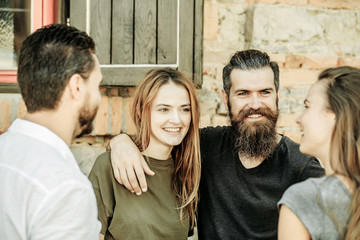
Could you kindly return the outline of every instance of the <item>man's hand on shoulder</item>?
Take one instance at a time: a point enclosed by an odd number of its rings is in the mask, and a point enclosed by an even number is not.
[[[133,142],[129,136],[125,134],[120,134],[112,138],[110,142],[111,152],[111,162],[116,180],[121,184],[125,186],[128,190],[139,195],[143,192],[147,192],[147,184],[144,172],[145,173],[150,176],[153,176],[155,173],[151,170],[137,147]]]

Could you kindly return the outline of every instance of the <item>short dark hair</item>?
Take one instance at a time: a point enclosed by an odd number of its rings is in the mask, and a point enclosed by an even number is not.
[[[92,55],[95,51],[95,44],[91,37],[84,32],[72,27],[62,24],[54,24],[43,27],[27,37],[22,44],[19,57],[18,74],[18,81],[21,93],[28,111],[30,113],[42,110],[48,110],[55,109],[62,95],[66,85],[70,77],[75,74],[80,74],[84,79],[88,78],[95,65],[95,61]]]
[[[270,58],[267,53],[252,49],[249,50],[239,51],[234,54],[231,58],[229,63],[223,68],[223,87],[227,95],[229,96],[232,83],[230,77],[231,73],[233,69],[250,70],[260,69],[266,67],[270,67],[274,74],[274,79],[275,89],[278,93],[279,85],[279,68],[277,63],[273,61],[270,61]]]

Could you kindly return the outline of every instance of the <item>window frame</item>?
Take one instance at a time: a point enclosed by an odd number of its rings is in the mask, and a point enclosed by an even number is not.
[[[187,11],[188,7],[193,4],[193,18],[191,26],[186,24],[187,18],[182,14],[179,15],[179,21],[178,26],[180,33],[178,36],[178,48],[180,49],[177,64],[127,64],[123,65],[111,64],[100,64],[104,78],[102,85],[104,87],[120,86],[124,87],[135,86],[145,74],[151,69],[167,66],[176,68],[184,73],[198,86],[202,86],[203,55],[202,51],[203,45],[203,16],[204,0],[177,0],[179,11]],[[31,11],[31,32],[35,31],[43,26],[54,23],[58,13],[60,0],[32,0]],[[17,70],[0,70],[0,93],[8,93],[19,92],[17,81]],[[76,27],[89,33],[88,14],[87,15],[88,2],[86,2],[86,8],[81,12],[77,12],[81,17],[75,26]],[[191,40],[192,48],[192,53],[187,53],[191,55],[191,59],[184,57],[183,50]],[[123,77],[122,81],[115,80],[114,77],[120,75]],[[76,3],[70,0],[70,10],[72,4]]]
[[[32,0],[31,5],[31,26],[31,33],[42,27],[50,24],[54,23],[55,15],[58,11],[58,4],[59,0]],[[20,91],[17,84],[17,70],[9,69],[0,69],[0,93],[16,93]]]

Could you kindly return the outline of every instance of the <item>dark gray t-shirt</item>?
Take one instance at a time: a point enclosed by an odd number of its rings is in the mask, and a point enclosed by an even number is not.
[[[303,181],[310,177],[319,177],[324,175],[324,171],[316,158],[304,155],[299,150],[299,145],[284,136],[272,154],[265,159],[260,165],[254,168],[248,169],[243,166],[236,151],[233,147],[233,132],[231,127],[208,127],[201,130],[202,172],[200,186],[200,202],[198,206],[198,230],[199,240],[231,240],[235,239],[254,240],[277,240],[278,212],[277,203],[281,198],[286,189],[293,184]]]
[[[325,239],[329,240],[336,239],[340,239],[336,225],[343,231],[345,229],[349,219],[350,213],[349,207],[351,203],[351,199],[352,195],[349,191],[338,178],[333,176],[325,177],[318,178],[311,178],[303,182],[294,185],[287,189],[280,201],[278,203],[279,209],[281,204],[285,205],[295,213],[305,226],[309,232],[313,240],[320,239]],[[336,224],[331,220],[336,218]]]

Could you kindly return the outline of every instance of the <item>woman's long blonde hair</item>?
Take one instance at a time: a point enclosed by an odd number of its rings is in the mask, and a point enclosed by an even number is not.
[[[351,207],[351,216],[345,234],[347,240],[360,238],[360,228],[359,224],[360,216],[360,132],[360,69],[349,67],[338,67],[324,70],[319,76],[319,81],[323,81],[326,85],[326,94],[328,98],[328,109],[335,113],[336,121],[331,140],[331,146],[330,163],[332,168],[336,174],[340,174],[350,178],[353,184],[353,191]]]
[[[189,218],[192,228],[195,222],[195,214],[199,197],[198,196],[201,168],[199,133],[199,123],[200,115],[199,104],[195,92],[195,86],[189,79],[177,70],[170,68],[162,68],[149,71],[144,79],[140,82],[135,91],[131,111],[131,115],[136,127],[135,142],[141,151],[145,150],[149,146],[151,131],[151,106],[159,90],[162,86],[171,82],[177,85],[184,87],[187,91],[189,95],[190,101],[191,122],[187,133],[180,145],[174,147],[171,154],[175,164],[175,170],[172,179],[172,188],[180,207],[180,219]]]

